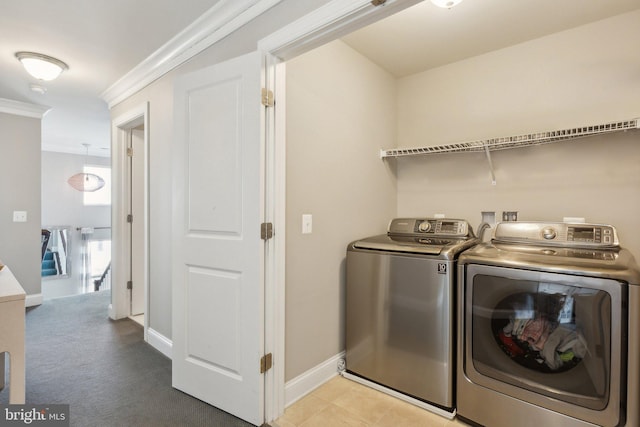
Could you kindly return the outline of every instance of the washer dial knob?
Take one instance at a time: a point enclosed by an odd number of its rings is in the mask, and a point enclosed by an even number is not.
[[[427,232],[431,229],[431,225],[428,221],[424,221],[419,224],[418,229],[421,232]]]
[[[551,227],[547,227],[542,230],[542,234],[543,238],[547,240],[551,240],[555,238],[557,235],[557,234],[556,230]]]

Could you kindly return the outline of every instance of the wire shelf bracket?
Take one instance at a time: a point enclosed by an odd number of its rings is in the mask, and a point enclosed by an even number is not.
[[[533,146],[610,133],[640,129],[640,118],[575,128],[526,134],[482,140],[425,147],[384,149],[380,150],[380,159],[422,155],[469,152],[484,152],[488,161],[492,180],[492,185],[496,185],[495,174],[490,152],[500,150]]]

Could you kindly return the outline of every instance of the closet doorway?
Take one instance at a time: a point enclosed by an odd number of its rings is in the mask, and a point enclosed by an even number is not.
[[[149,147],[148,104],[146,103],[114,119],[112,130],[112,160],[114,192],[112,203],[112,226],[113,230],[112,253],[112,302],[109,309],[109,316],[114,319],[129,317],[143,325],[146,339],[149,322],[148,298],[149,292],[149,178]]]

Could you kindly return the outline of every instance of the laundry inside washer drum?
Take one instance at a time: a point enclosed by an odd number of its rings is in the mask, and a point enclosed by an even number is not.
[[[516,363],[533,370],[546,373],[558,373],[567,371],[577,366],[586,355],[587,347],[585,339],[575,321],[574,313],[576,301],[580,304],[601,297],[589,291],[555,285],[552,293],[538,292],[524,292],[509,295],[498,303],[493,313],[491,324],[494,336],[501,349]],[[606,297],[604,302],[599,300],[598,304],[607,304]]]

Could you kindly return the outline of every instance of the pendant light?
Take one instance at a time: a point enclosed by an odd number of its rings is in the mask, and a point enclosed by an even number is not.
[[[67,182],[68,182],[70,186],[79,191],[86,192],[93,192],[98,190],[104,187],[105,183],[104,179],[95,174],[82,172],[74,175],[69,178]],[[89,144],[85,143],[81,145],[85,147],[86,152],[86,156],[88,156],[88,152]]]

